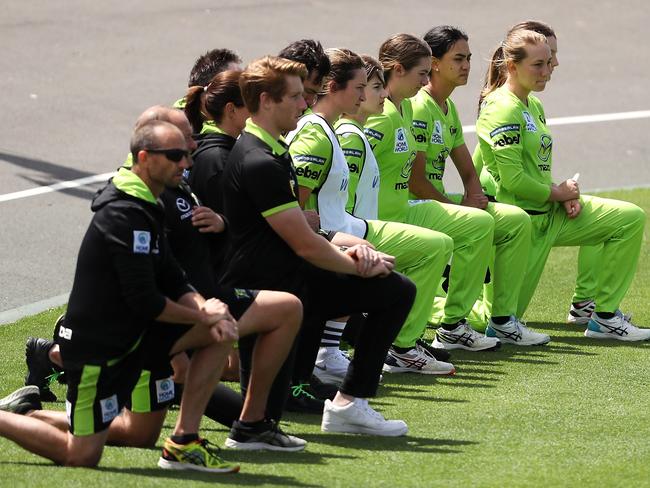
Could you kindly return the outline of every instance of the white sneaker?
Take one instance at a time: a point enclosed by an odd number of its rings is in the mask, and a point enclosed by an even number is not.
[[[437,329],[435,338],[431,345],[435,348],[442,349],[462,349],[471,351],[492,350],[500,347],[500,342],[498,338],[494,337],[488,337],[476,331],[469,326],[464,319],[454,330],[450,331],[441,327]]]
[[[321,382],[328,384],[333,384],[340,385],[343,381],[347,372],[350,361],[348,357],[338,348],[329,348],[321,347],[319,349],[313,373]]]
[[[631,316],[626,316],[621,312],[617,311],[616,315],[610,319],[604,319],[599,317],[597,313],[593,314],[584,335],[589,338],[608,339],[614,339],[624,341],[642,341],[650,339],[650,329],[639,328],[631,323]]]
[[[417,343],[413,348],[404,353],[398,353],[392,346],[389,350],[383,367],[383,371],[389,373],[402,373],[411,372],[423,374],[444,375],[451,375],[455,374],[455,368],[451,363],[435,360],[437,359]]]
[[[572,303],[570,309],[569,313],[567,317],[567,322],[572,324],[583,325],[588,323],[595,309],[595,303],[593,300],[589,300],[582,305],[577,307]]]
[[[535,332],[525,326],[525,324],[515,317],[513,315],[506,324],[502,325],[495,324],[490,320],[486,329],[486,336],[499,338],[500,342],[526,346],[547,344],[550,340],[550,336],[546,334]]]
[[[351,403],[343,407],[335,405],[330,400],[326,400],[322,419],[321,430],[327,432],[342,432],[364,434],[383,436],[400,436],[405,435],[408,431],[407,424],[401,420],[386,420],[382,415],[371,408],[366,399],[359,398],[355,398]]]

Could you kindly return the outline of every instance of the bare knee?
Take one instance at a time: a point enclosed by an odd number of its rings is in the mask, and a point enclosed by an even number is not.
[[[68,454],[65,460],[62,464],[68,467],[95,467],[98,465],[101,458],[101,451],[99,452],[88,452],[82,453]]]

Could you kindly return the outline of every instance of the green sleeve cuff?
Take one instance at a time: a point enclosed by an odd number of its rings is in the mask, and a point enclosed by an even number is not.
[[[266,218],[291,208],[299,208],[299,205],[297,201],[293,201],[267,210],[262,212],[261,215]]]

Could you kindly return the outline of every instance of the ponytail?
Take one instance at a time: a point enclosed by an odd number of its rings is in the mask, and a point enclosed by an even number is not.
[[[202,86],[192,86],[188,91],[185,98],[186,104],[184,108],[185,113],[192,127],[194,133],[200,133],[204,121],[204,117],[202,112],[203,100],[203,96],[206,89]]]

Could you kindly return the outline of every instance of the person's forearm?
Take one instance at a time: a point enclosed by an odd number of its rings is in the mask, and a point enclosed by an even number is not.
[[[329,271],[346,274],[358,275],[355,262],[351,257],[341,252],[336,244],[330,243],[324,239],[315,236],[315,239],[302,249],[297,252],[298,255],[315,266]]]
[[[187,293],[180,298],[178,303],[167,298],[164,309],[156,319],[157,321],[164,322],[185,324],[189,325],[204,322],[206,315],[200,308],[202,304],[202,297],[197,293]]]
[[[362,244],[370,247],[374,249],[373,245],[367,241],[361,238],[348,234],[340,232],[337,232],[332,239],[331,243],[337,246],[343,246],[350,247],[354,245]]]

